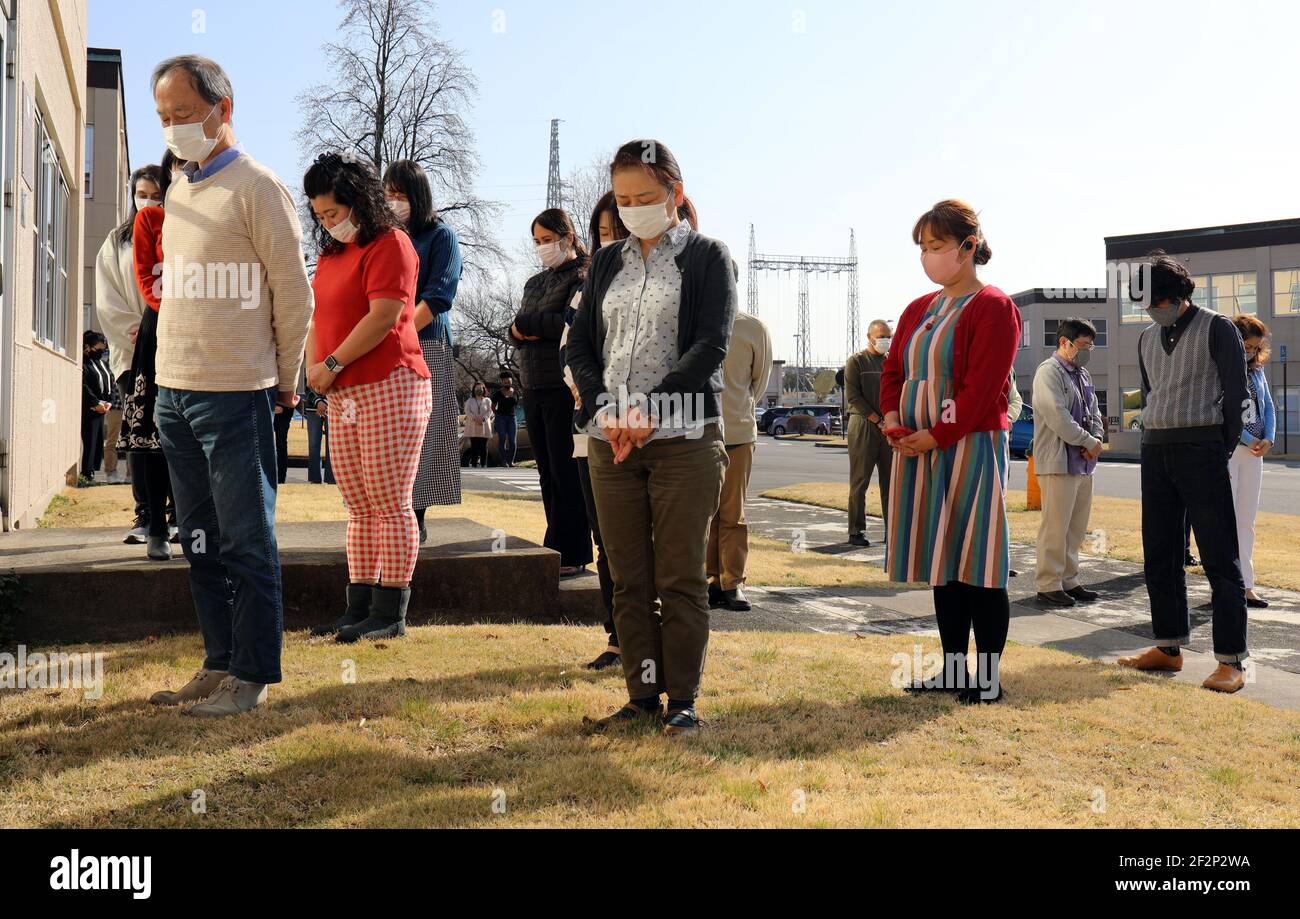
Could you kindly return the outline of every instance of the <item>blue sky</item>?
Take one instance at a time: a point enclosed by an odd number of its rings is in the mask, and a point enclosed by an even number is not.
[[[1103,236],[1297,216],[1294,43],[1300,27],[1300,4],[1202,0],[1073,3],[983,2],[894,3],[740,0],[568,0],[561,2],[455,0],[438,6],[441,36],[461,50],[481,83],[473,118],[483,195],[506,203],[499,238],[512,249],[544,203],[550,118],[560,117],[564,171],[633,137],[656,136],[675,151],[704,231],[727,242],[744,271],[750,222],[755,225],[760,252],[846,256],[850,227],[858,234],[863,328],[872,317],[895,318],[910,300],[929,289],[909,234],[916,216],[944,196],[964,197],[979,209],[995,255],[982,277],[1011,293],[1032,286],[1088,286],[1104,283]],[[156,160],[164,148],[147,83],[151,66],[165,56],[192,51],[216,58],[230,72],[236,88],[235,128],[250,153],[275,169],[292,189],[300,186],[296,95],[331,72],[319,46],[333,37],[340,13],[330,0],[212,0],[172,6],[141,0],[90,0],[89,42],[123,49],[133,164]],[[845,285],[829,278],[812,280],[813,356],[829,363],[843,358]],[[759,314],[771,329],[779,357],[793,358],[797,283],[775,277],[762,284]],[[194,32],[194,8],[203,11],[205,32]]]

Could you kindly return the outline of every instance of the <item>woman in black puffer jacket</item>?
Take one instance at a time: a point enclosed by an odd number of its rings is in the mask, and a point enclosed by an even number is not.
[[[571,218],[562,209],[547,209],[532,222],[532,235],[545,269],[528,280],[510,334],[516,346],[527,430],[538,468],[547,523],[544,546],[561,554],[561,578],[578,576],[592,560],[592,546],[573,443],[574,398],[564,378],[559,356],[559,343],[565,328],[566,309],[575,306],[585,281],[590,256],[576,233]]]

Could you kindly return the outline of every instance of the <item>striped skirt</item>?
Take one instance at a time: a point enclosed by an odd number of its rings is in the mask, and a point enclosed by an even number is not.
[[[457,505],[461,503],[461,478],[458,435],[458,407],[455,395],[451,346],[443,338],[420,340],[422,352],[430,373],[433,399],[413,492],[413,506],[418,509],[433,506]]]
[[[916,458],[895,453],[891,472],[886,559],[886,570],[892,581],[940,586],[956,581],[979,587],[1007,588],[1009,569],[1009,529],[1005,501],[1009,460],[1006,431],[974,432],[946,450],[935,450]]]

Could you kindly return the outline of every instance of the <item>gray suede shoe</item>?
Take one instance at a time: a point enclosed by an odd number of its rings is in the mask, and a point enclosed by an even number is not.
[[[151,704],[163,706],[173,706],[204,700],[214,693],[228,674],[224,672],[200,669],[188,683],[178,691],[160,691],[153,694],[149,700]]]
[[[192,707],[185,712],[188,716],[214,718],[246,713],[267,699],[267,684],[249,683],[228,675],[208,700]]]

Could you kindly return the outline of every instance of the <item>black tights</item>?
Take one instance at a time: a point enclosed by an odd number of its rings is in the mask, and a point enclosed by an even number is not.
[[[978,587],[954,581],[933,590],[936,618],[945,657],[945,668],[957,653],[964,659],[969,650],[969,637],[973,625],[978,656],[977,660],[980,671],[996,675],[996,664],[1005,649],[1009,627],[1009,597],[1006,589]],[[995,654],[999,657],[987,661],[984,655]]]
[[[160,451],[130,452],[129,459],[133,481],[143,482],[145,487],[144,491],[148,509],[148,526],[150,536],[166,538],[168,533],[167,505],[172,493],[167,462],[164,454]]]

